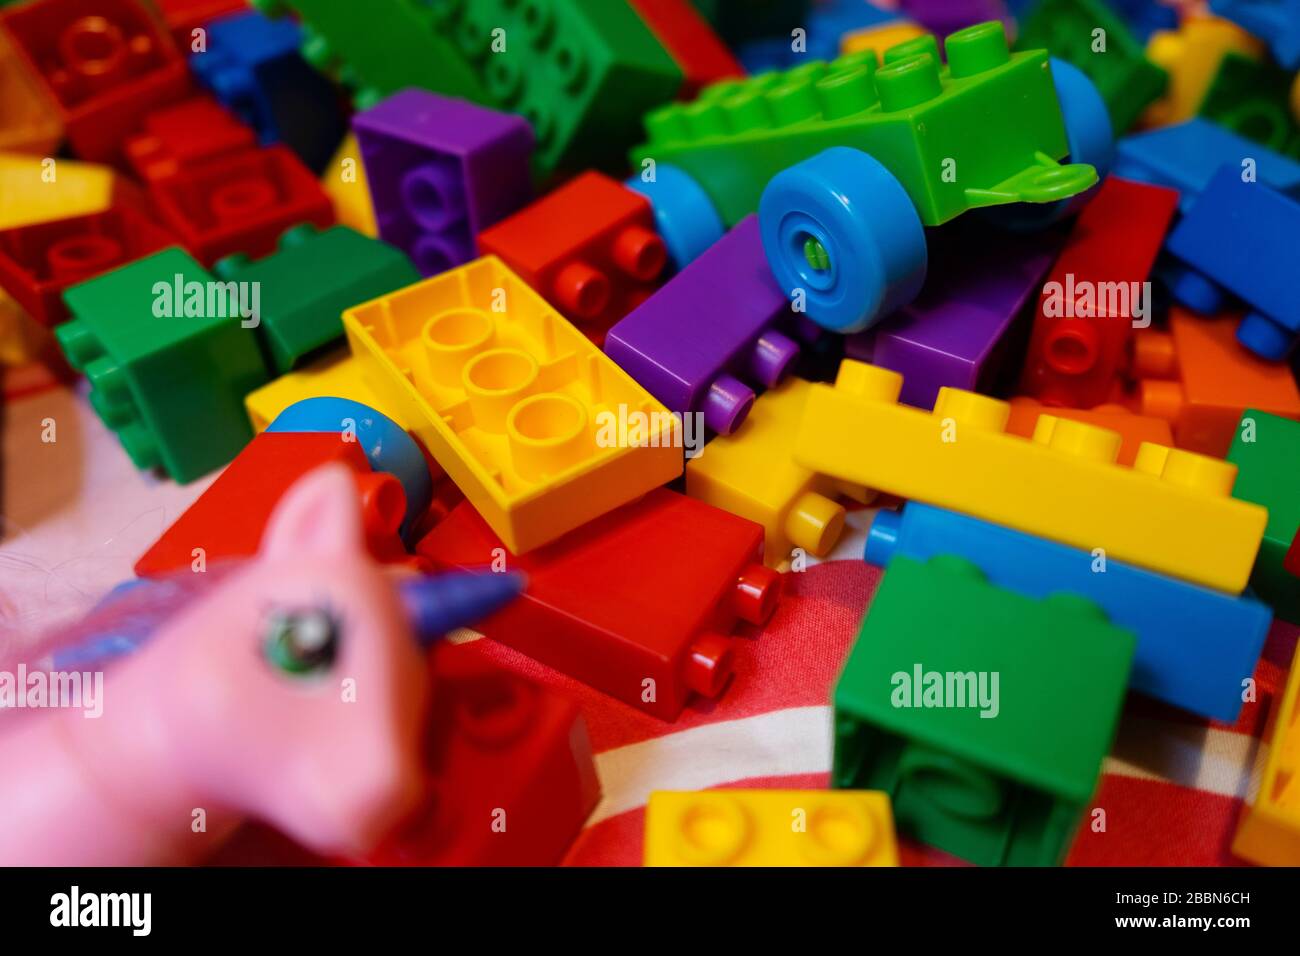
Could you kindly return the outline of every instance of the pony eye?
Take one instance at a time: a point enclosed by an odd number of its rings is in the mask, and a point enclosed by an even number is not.
[[[300,676],[328,670],[335,660],[339,639],[339,623],[328,611],[318,608],[273,611],[268,621],[268,632],[265,639],[265,653],[268,660],[285,673]]]

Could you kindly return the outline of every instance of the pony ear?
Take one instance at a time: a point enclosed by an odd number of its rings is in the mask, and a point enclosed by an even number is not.
[[[287,558],[305,555],[342,556],[356,554],[364,549],[364,537],[359,500],[353,478],[345,466],[331,463],[318,468],[299,479],[282,497],[273,510],[262,536],[259,553],[264,556]]]

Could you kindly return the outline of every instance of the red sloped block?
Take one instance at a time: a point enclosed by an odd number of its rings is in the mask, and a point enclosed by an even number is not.
[[[703,87],[727,78],[746,76],[745,70],[703,17],[688,0],[630,0],[632,6],[685,75],[680,97],[690,100]]]
[[[196,96],[175,105],[158,110],[145,117],[139,131],[124,142],[124,153],[127,163],[143,181],[152,182],[195,168],[206,160],[255,147],[256,139],[254,131],[210,97]]]

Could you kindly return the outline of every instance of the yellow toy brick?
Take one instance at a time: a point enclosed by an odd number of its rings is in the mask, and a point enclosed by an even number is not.
[[[1267,759],[1254,804],[1246,808],[1239,823],[1232,847],[1234,854],[1257,864],[1273,866],[1300,866],[1300,653],[1292,662],[1286,689],[1278,703]]]
[[[925,35],[928,31],[916,24],[909,21],[901,20],[844,34],[841,39],[841,54],[848,54],[866,50],[874,50],[878,57],[883,57],[884,51],[900,43]]]
[[[531,550],[679,476],[683,468],[681,433],[673,416],[495,256],[488,256],[343,312],[348,341],[375,393],[391,404],[509,549],[517,554]]]
[[[304,399],[323,396],[343,398],[363,403],[391,419],[403,428],[408,428],[407,422],[392,402],[385,401],[367,384],[361,372],[360,361],[343,348],[279,377],[245,396],[245,405],[254,431],[260,433],[288,406]]]
[[[1143,118],[1144,124],[1159,126],[1183,122],[1195,116],[1225,54],[1231,51],[1257,59],[1264,55],[1264,44],[1231,22],[1217,17],[1205,15],[1188,17],[1177,30],[1155,31],[1148,42],[1147,57],[1168,72],[1170,78],[1165,94],[1148,108]]]
[[[102,211],[112,204],[116,178],[110,167],[89,163],[10,152],[0,154],[0,230]]]
[[[890,799],[884,792],[840,790],[715,790],[695,792],[654,792],[647,801],[643,860],[646,866],[898,866],[898,856]]]
[[[733,434],[716,436],[686,467],[686,491],[691,496],[765,526],[765,564],[774,568],[791,559],[794,547],[820,558],[830,551],[838,541],[844,525],[845,509],[835,499],[840,493],[865,503],[871,496],[862,488],[838,483],[796,463],[790,455],[811,384],[793,377],[758,398],[741,427]]]
[[[338,223],[347,226],[364,235],[375,239],[378,235],[377,225],[369,188],[356,136],[350,133],[344,139],[328,167],[324,171],[320,180],[323,189],[333,202]]]
[[[793,456],[798,462],[823,474],[967,514],[1089,551],[1100,549],[1110,558],[1236,594],[1245,587],[1268,519],[1266,508],[1230,497],[1237,466],[1215,458],[1144,442],[1131,468],[1116,464],[1121,435],[1083,422],[1042,415],[1030,440],[1004,432],[1009,404],[972,392],[943,387],[932,412],[897,404],[903,377],[895,372],[847,359],[841,364],[835,385],[815,385],[809,397]]]

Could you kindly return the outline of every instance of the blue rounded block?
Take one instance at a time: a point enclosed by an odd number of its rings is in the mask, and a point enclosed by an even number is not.
[[[635,175],[624,181],[626,187],[645,196],[651,203],[658,233],[665,244],[673,269],[678,272],[721,238],[725,230],[723,224],[710,199],[703,189],[688,173],[674,166],[658,164],[655,169],[655,181],[647,182]]]

